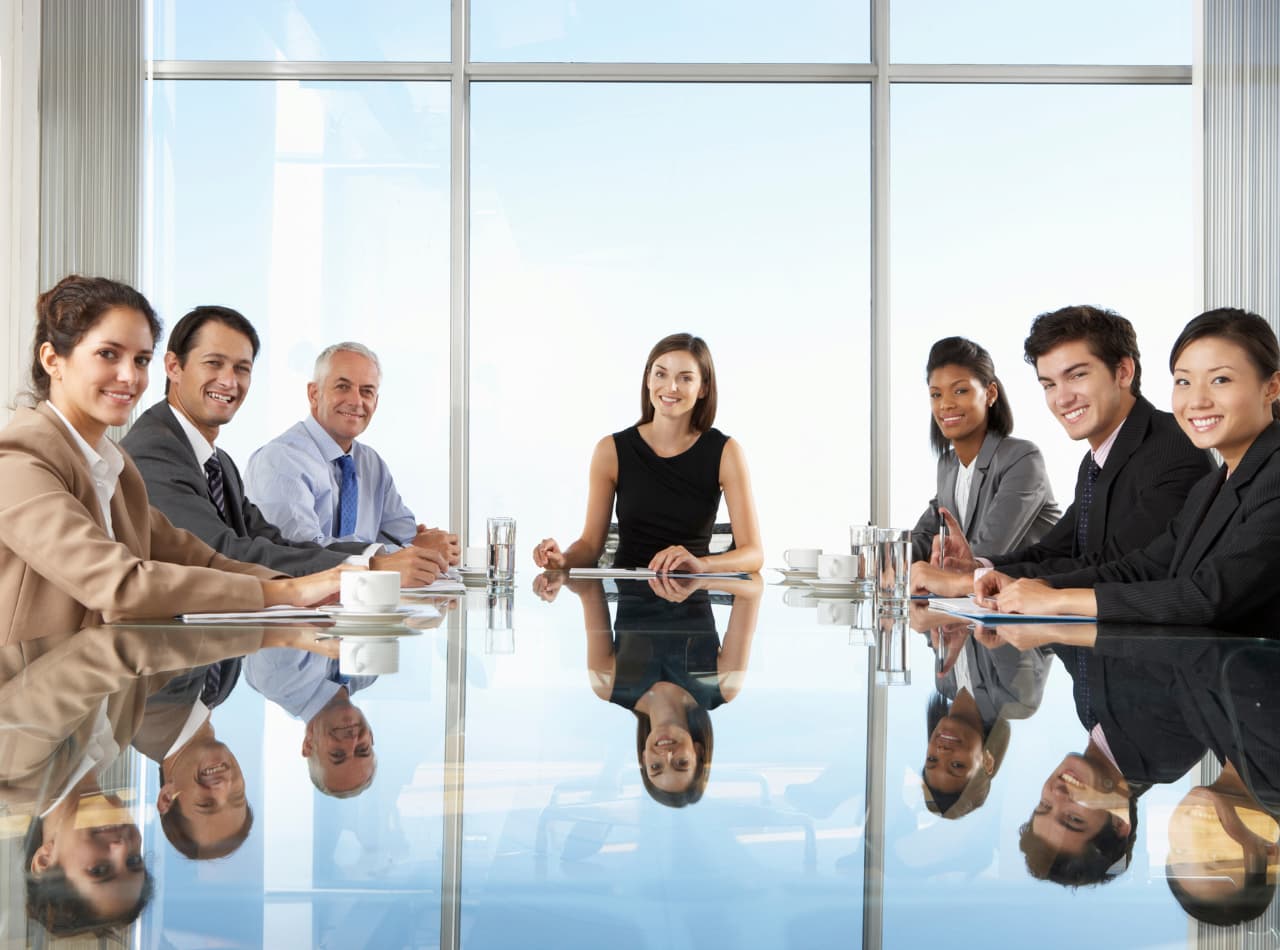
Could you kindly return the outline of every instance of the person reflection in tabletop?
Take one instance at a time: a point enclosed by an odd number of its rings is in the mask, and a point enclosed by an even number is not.
[[[141,836],[127,801],[134,791],[103,790],[102,777],[136,733],[144,717],[146,699],[181,670],[249,653],[267,644],[314,644],[314,634],[290,628],[268,630],[258,627],[207,629],[121,628],[87,628],[37,658],[0,687],[0,812],[31,817],[23,840],[28,917],[53,935],[92,932],[106,934],[138,917],[153,887],[141,851]],[[5,653],[24,648],[12,645]]]
[[[975,637],[989,644],[1009,643],[1026,650],[1050,646],[1071,677],[1076,714],[1090,737],[1083,753],[1067,755],[1046,780],[1030,819],[1020,830],[1020,847],[1031,875],[1069,886],[1106,883],[1128,868],[1138,826],[1138,800],[1152,784],[1173,782],[1185,775],[1202,757],[1207,746],[1184,716],[1183,701],[1176,686],[1176,667],[1155,659],[1150,634],[1136,641],[1098,640],[1098,624],[1011,624],[979,629]]]
[[[232,854],[246,839],[253,824],[253,814],[245,796],[245,781],[239,762],[229,748],[216,737],[210,713],[228,698],[239,680],[242,658],[234,658],[181,673],[148,699],[142,723],[131,745],[159,765],[160,786],[155,804],[166,839],[182,855],[199,861]]]
[[[337,660],[298,650],[271,650],[246,658],[244,669],[247,682],[259,693],[305,724],[301,754],[307,761],[311,781],[319,791],[337,799],[357,796],[372,784],[377,766],[373,733],[361,709],[352,703],[351,695],[376,683],[377,676],[348,676],[341,673]]]
[[[657,577],[649,580],[618,580],[617,616],[611,625],[604,586],[599,580],[575,579],[563,574],[545,574],[535,580],[535,590],[545,599],[553,599],[562,585],[569,588],[582,602],[587,639],[587,665],[591,687],[599,698],[632,711],[637,721],[636,744],[642,783],[654,801],[676,808],[700,801],[708,785],[714,749],[714,737],[709,711],[736,697],[744,682],[763,586],[761,578],[719,579]],[[717,634],[709,591],[713,589],[734,595],[723,646]]]
[[[1270,905],[1276,890],[1277,872],[1280,868],[1280,825],[1250,793],[1233,763],[1226,762],[1218,779],[1209,785],[1195,787],[1177,804],[1169,821],[1169,857],[1166,869],[1167,884],[1179,903],[1191,916],[1205,923],[1228,926],[1260,917]]]
[[[928,617],[947,620],[930,631],[931,642],[939,661],[935,693],[927,706],[928,742],[921,777],[928,810],[948,819],[959,819],[984,804],[1008,749],[1011,733],[1009,720],[1029,718],[1039,708],[1052,655],[1047,649],[1022,652],[1001,644],[989,649],[973,640],[971,623],[928,611]],[[913,625],[923,619],[920,613],[913,610]]]

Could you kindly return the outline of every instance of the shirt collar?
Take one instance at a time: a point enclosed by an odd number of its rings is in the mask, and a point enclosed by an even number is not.
[[[186,435],[197,460],[198,465],[203,468],[208,459],[214,455],[214,447],[186,416],[182,411],[170,405],[171,411]]]
[[[210,716],[210,711],[201,700],[197,699],[191,708],[182,728],[167,752],[162,757],[166,759],[174,755],[188,743],[198,730]]]
[[[48,405],[65,426],[85,459],[91,473],[95,479],[109,483],[114,482],[123,470],[124,464],[122,453],[105,435],[100,439],[96,447],[89,444],[56,405],[50,401]]]
[[[356,444],[353,440],[351,452],[345,452],[311,414],[303,418],[303,426],[316,444],[323,458],[331,462],[335,461],[343,455],[350,454],[354,457]]]
[[[1100,469],[1105,466],[1106,459],[1114,445],[1123,426],[1128,417],[1126,415],[1126,419],[1119,424],[1099,447],[1092,452],[1094,461]]]

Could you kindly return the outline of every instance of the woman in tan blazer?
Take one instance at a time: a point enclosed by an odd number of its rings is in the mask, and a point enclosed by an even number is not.
[[[148,367],[161,328],[146,298],[131,287],[106,279],[68,276],[38,299],[31,389],[38,402],[34,408],[19,408],[0,434],[0,645],[46,639],[33,653],[87,626],[131,618],[166,617],[190,611],[256,609],[278,604],[314,604],[338,591],[338,571],[286,579],[267,569],[227,559],[150,507],[140,472],[106,435],[108,426],[124,424],[148,385]]]

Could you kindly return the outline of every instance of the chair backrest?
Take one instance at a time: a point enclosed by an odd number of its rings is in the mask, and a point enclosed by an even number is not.
[[[735,549],[735,544],[730,523],[714,523],[709,545],[709,553],[714,555]],[[603,568],[613,567],[615,557],[619,542],[619,528],[617,522],[612,522],[609,526],[603,551],[596,566]]]

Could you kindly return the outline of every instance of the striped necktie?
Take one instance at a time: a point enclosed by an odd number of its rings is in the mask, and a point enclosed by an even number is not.
[[[204,469],[208,482],[211,498],[223,521],[227,521],[224,480],[223,469],[215,451],[204,464]]]

